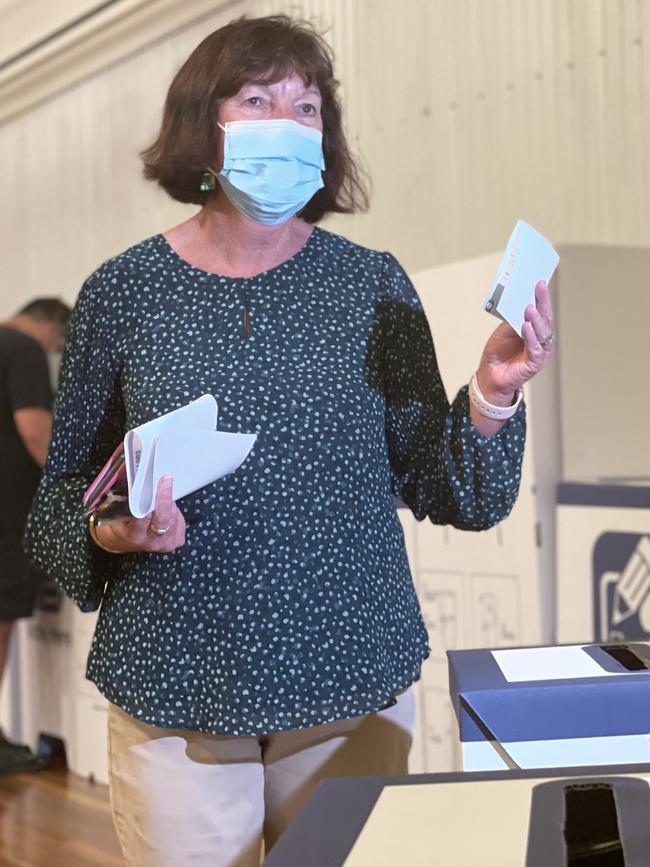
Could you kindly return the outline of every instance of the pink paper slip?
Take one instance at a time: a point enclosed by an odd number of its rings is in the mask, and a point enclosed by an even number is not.
[[[114,520],[129,517],[130,513],[128,506],[128,491],[124,451],[124,443],[121,442],[84,494],[83,501],[86,517],[94,514],[103,521]]]

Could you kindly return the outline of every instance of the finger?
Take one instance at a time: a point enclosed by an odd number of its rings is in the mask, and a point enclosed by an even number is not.
[[[175,522],[177,508],[173,498],[173,480],[171,476],[167,475],[162,477],[159,481],[157,490],[155,506],[154,510],[151,515],[148,529],[156,535],[160,535],[155,533],[155,529],[160,529],[169,528],[168,531],[172,529]]]
[[[170,527],[167,533],[152,538],[150,533],[151,545],[149,550],[153,550],[163,553],[170,553],[181,547],[185,544],[185,522],[179,511],[180,519],[174,518],[174,525]]]
[[[527,320],[524,323],[522,327],[522,336],[524,340],[529,357],[536,362],[541,361],[544,355],[544,352],[534,328],[531,322]]]
[[[182,546],[185,542],[186,523],[183,515],[174,502],[172,505],[172,514],[170,522],[164,526],[168,527],[165,533],[153,533],[150,529],[147,533],[147,550],[165,553],[171,552]],[[154,526],[159,527],[155,523]]]
[[[536,284],[535,291],[535,301],[537,309],[542,316],[551,327],[553,322],[553,314],[551,298],[549,289],[545,281],[540,281]]]
[[[538,341],[544,349],[550,350],[552,342],[549,342],[549,337],[552,333],[552,328],[537,309],[528,304],[525,314],[525,318],[532,326]]]

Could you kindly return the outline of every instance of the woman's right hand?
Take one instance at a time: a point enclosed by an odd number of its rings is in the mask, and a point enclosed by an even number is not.
[[[184,545],[186,524],[183,515],[172,498],[172,476],[164,476],[159,480],[154,511],[141,519],[131,518],[118,522],[106,524],[100,524],[94,528],[95,538],[99,546],[113,553],[150,552],[168,553]]]

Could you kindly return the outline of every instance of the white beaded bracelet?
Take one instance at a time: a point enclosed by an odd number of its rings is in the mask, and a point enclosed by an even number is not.
[[[469,385],[469,398],[473,405],[478,409],[479,413],[485,417],[500,421],[505,420],[513,416],[517,410],[523,398],[523,391],[519,388],[515,394],[515,400],[510,406],[504,407],[491,404],[485,400],[478,386],[475,375],[473,375]]]

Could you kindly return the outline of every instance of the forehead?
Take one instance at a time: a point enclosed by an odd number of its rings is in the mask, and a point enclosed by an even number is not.
[[[303,93],[309,93],[320,94],[319,88],[315,82],[308,83],[302,76],[294,72],[283,76],[279,78],[275,78],[271,74],[245,82],[240,89],[241,90],[252,87],[263,88],[269,91],[278,93],[289,92],[298,94]]]

